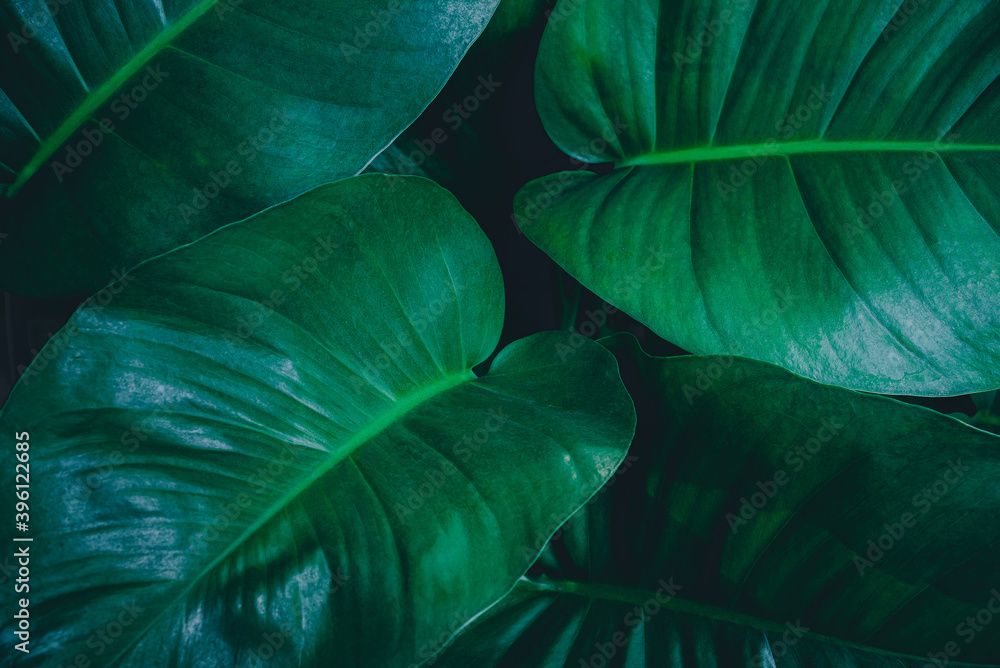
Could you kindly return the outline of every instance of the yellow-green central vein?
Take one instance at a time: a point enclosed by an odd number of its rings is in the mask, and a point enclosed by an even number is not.
[[[476,378],[474,372],[468,371],[463,374],[445,377],[418,390],[398,400],[388,409],[363,426],[324,461],[296,483],[293,487],[276,501],[188,583],[175,597],[175,601],[181,600],[190,593],[199,582],[267,523],[275,517],[295,499],[340,463],[348,458],[360,447],[396,423],[408,413],[436,396]],[[109,666],[113,665],[166,614],[171,606],[167,605],[136,633],[109,662]]]
[[[140,71],[167,45],[215,5],[218,0],[201,0],[191,10],[161,33],[127,62],[124,66],[98,88],[87,96],[79,107],[47,138],[40,144],[31,158],[20,171],[6,193],[7,198],[13,198],[19,190],[76,131],[134,75]]]
[[[910,142],[898,141],[840,141],[808,140],[796,142],[727,146],[709,146],[646,154],[615,163],[619,167],[758,158],[772,156],[784,156],[810,154],[882,152],[942,153],[951,152],[1000,152],[1000,145],[984,145],[951,143],[944,141]]]

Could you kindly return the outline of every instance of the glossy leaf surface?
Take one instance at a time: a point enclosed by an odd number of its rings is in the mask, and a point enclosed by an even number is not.
[[[616,163],[610,175],[565,172],[538,179],[521,190],[514,208],[521,230],[581,282],[667,339],[696,354],[736,354],[774,363],[821,382],[874,392],[915,395],[965,394],[1000,387],[1000,314],[995,296],[1000,292],[1000,131],[995,119],[1000,108],[1000,4],[992,0],[904,2],[900,0],[749,0],[724,4],[705,0],[629,0],[615,4],[586,0],[560,0],[562,20],[548,22],[536,66],[536,103],[548,133],[565,152],[583,161]]]
[[[307,666],[405,666],[431,656],[462,623],[505,593],[529,566],[554,530],[600,487],[621,461],[634,431],[634,410],[609,352],[593,342],[560,356],[567,335],[545,332],[505,347],[482,378],[470,370],[493,352],[502,325],[503,295],[499,268],[485,235],[449,194],[425,179],[364,176],[328,185],[146,263],[77,312],[16,386],[0,418],[4,431],[30,433],[31,500],[31,586],[33,645],[17,666],[71,665],[80,656],[98,666],[231,668],[235,665]],[[13,474],[0,483],[3,496],[13,498]],[[5,586],[0,603],[10,611],[14,588]],[[2,633],[11,638],[14,620],[5,620]]]
[[[51,2],[52,16],[41,1],[3,0],[0,4],[0,25],[7,37],[0,49],[0,204],[0,280],[10,291],[35,295],[90,293],[107,283],[114,273],[330,181],[356,174],[414,120],[440,89],[490,18],[498,0],[382,0],[285,3],[262,0],[183,0],[179,2]]]

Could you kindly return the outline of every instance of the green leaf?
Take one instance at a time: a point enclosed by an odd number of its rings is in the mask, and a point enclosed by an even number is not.
[[[583,284],[678,346],[698,354],[734,354],[774,363],[821,382],[867,391],[913,395],[965,394],[1000,387],[1000,313],[995,296],[1000,292],[1000,136],[996,119],[1000,109],[1000,4],[991,0],[950,1],[852,0],[747,0],[719,4],[704,0],[629,0],[616,4],[560,0],[561,21],[549,20],[536,64],[536,104],[549,135],[567,153],[584,162],[615,162],[611,173],[564,172],[533,181],[519,193],[514,210],[521,230]]]
[[[607,480],[624,456],[634,430],[634,411],[609,351],[561,333],[542,333],[505,347],[482,378],[471,370],[493,352],[503,322],[501,273],[486,237],[450,194],[424,179],[365,175],[323,187],[144,264],[79,310],[20,380],[0,417],[3,433],[29,432],[31,462],[30,544],[31,556],[31,651],[18,665],[70,665],[81,654],[95,665],[230,668],[234,665],[303,666],[402,666],[431,656],[462,623],[505,593],[536,557],[551,534]],[[0,482],[2,498],[14,498],[12,473]],[[0,598],[4,610],[14,610],[10,585]],[[15,624],[10,613],[1,631],[9,643]]]
[[[815,383],[768,364],[731,357],[650,358],[631,336],[619,335],[609,340],[637,408],[636,438],[618,474],[561,530],[515,593],[470,626],[441,656],[437,666],[602,667],[601,648],[617,655],[606,666],[751,667],[937,666],[957,661],[1000,665],[1000,526],[995,520],[1000,507],[1000,439],[927,409]]]
[[[358,173],[422,111],[438,92],[493,13],[498,0],[382,0],[284,3],[261,0],[189,0],[167,4],[145,0],[122,7],[106,0],[98,3],[52,2],[54,18],[39,3],[0,1],[0,25],[7,41],[0,50],[0,185],[0,231],[8,235],[0,246],[0,282],[14,292],[36,295],[89,293],[104,285],[116,272],[322,184]]]

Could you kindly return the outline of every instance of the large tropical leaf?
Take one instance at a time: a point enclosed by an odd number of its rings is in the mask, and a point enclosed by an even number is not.
[[[588,666],[761,668],[926,667],[957,661],[1000,665],[1000,523],[1000,439],[927,409],[811,382],[772,365],[730,357],[650,358],[643,353],[631,336],[610,339],[638,413],[637,437],[618,475],[562,529],[512,596],[469,628],[442,655],[438,665],[524,667]]]
[[[378,0],[286,3],[263,0],[184,0],[180,2],[49,2],[51,17],[42,1],[4,0],[0,4],[0,27],[6,36],[0,52],[0,185],[0,232],[8,235],[0,246],[0,279],[7,288],[24,294],[87,293],[108,282],[113,270],[120,270],[329,181],[356,174],[403,130],[438,92],[497,6],[497,0]]]
[[[515,208],[521,230],[589,288],[683,348],[699,354],[737,354],[775,363],[814,379],[851,388],[895,394],[959,394],[1000,387],[1000,311],[996,297],[1000,290],[1000,124],[1000,4],[994,0],[749,0],[727,4],[705,0],[626,0],[621,3],[560,0],[563,19],[548,22],[535,70],[537,105],[549,135],[564,151],[586,162],[615,162],[615,170],[604,176],[568,171],[534,181],[520,192]]]
[[[500,332],[504,300],[499,269],[485,236],[451,196],[425,179],[365,176],[328,185],[141,265],[109,294],[100,293],[57,334],[15,388],[0,418],[4,433],[30,443],[30,516],[31,558],[29,655],[11,651],[14,588],[3,587],[5,654],[24,666],[72,665],[78,655],[98,666],[231,668],[263,658],[268,666],[400,666],[429,657],[463,622],[511,588],[560,524],[597,490],[623,458],[634,427],[634,412],[610,352],[592,343],[560,356],[564,334],[541,334],[506,347],[480,378],[470,370],[492,353]],[[13,474],[0,483],[2,496],[14,499]]]

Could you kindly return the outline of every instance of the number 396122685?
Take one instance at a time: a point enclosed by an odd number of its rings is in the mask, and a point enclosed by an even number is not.
[[[15,433],[16,442],[16,457],[18,461],[15,468],[15,489],[17,501],[15,508],[16,512],[15,521],[19,526],[28,524],[29,518],[29,508],[27,502],[29,498],[30,470],[29,436],[28,432]]]

